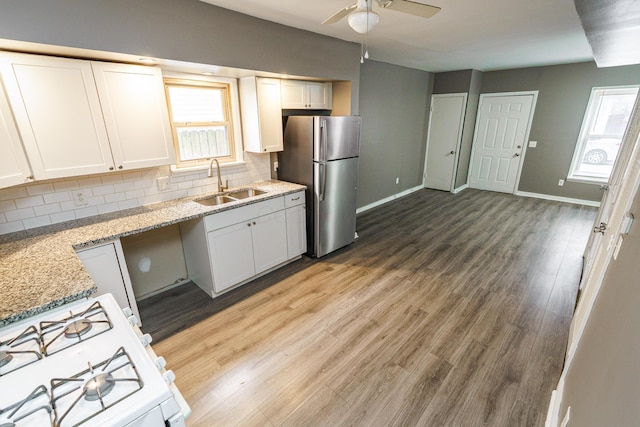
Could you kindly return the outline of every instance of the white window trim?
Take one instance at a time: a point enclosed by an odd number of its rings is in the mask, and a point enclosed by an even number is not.
[[[640,85],[621,85],[617,86],[593,87],[583,116],[583,120],[574,151],[572,160],[567,178],[567,181],[599,185],[608,183],[610,177],[605,178],[593,177],[573,174],[581,161],[579,157],[581,149],[581,143],[583,140],[585,132],[587,132],[587,128],[586,124],[592,120],[592,117],[587,117],[594,98],[597,91],[619,89],[640,88],[640,86]],[[640,96],[640,89],[639,90],[638,96]]]
[[[228,84],[230,89],[230,98],[232,114],[233,132],[233,137],[235,152],[235,161],[222,163],[221,165],[224,169],[224,165],[232,166],[237,165],[244,164],[244,156],[242,135],[241,128],[240,104],[239,100],[238,83],[237,79],[225,77],[183,73],[171,72],[163,72],[163,78],[172,78],[196,81],[209,82],[216,82]],[[207,169],[207,166],[203,165],[188,167],[177,167],[174,163],[171,167],[172,172],[176,172],[187,171],[192,172],[196,170]]]

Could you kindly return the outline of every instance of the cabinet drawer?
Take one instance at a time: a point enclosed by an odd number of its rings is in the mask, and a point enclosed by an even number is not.
[[[204,217],[205,231],[212,231],[267,214],[284,209],[285,205],[284,196],[236,208]]]
[[[305,192],[304,190],[291,194],[285,196],[285,207],[287,208],[303,204],[305,203]]]

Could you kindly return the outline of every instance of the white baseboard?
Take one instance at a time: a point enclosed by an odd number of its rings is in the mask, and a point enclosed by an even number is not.
[[[366,211],[389,202],[401,197],[405,196],[416,191],[423,189],[424,187],[421,185],[406,190],[402,192],[396,194],[385,198],[375,202],[359,208],[357,208],[356,213],[358,214]]]
[[[469,188],[469,184],[467,183],[459,187],[452,190],[451,192],[454,194],[456,194],[464,190],[465,189]]]
[[[563,197],[543,194],[539,193],[534,193],[528,192],[516,191],[514,195],[521,196],[549,200],[582,205],[596,207],[600,207],[600,201],[594,201],[579,199]]]

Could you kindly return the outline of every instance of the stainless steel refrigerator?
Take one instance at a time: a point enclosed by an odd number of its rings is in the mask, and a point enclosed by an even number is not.
[[[320,257],[354,242],[356,229],[356,198],[360,141],[361,118],[357,116],[289,116],[284,129],[284,151],[278,153],[278,178],[282,180],[306,185],[307,227],[307,255]]]

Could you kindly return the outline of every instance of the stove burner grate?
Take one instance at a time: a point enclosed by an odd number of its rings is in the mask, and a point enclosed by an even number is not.
[[[54,426],[61,426],[64,419],[68,417],[74,418],[74,425],[79,425],[94,417],[140,390],[144,385],[136,367],[123,347],[120,347],[110,359],[101,362],[94,366],[89,362],[89,368],[69,378],[55,378],[51,380],[51,401],[54,411]],[[81,406],[81,401],[99,403],[88,416],[82,415],[83,419],[78,422],[75,418],[74,409]],[[135,385],[135,388],[118,395],[118,383],[127,383]],[[114,399],[104,399],[114,391]]]
[[[42,343],[44,354],[48,356],[71,346],[79,343],[112,329],[113,326],[107,313],[98,300],[83,311],[75,314],[71,311],[69,316],[59,320],[51,321],[44,321],[40,322],[40,336]]]
[[[48,391],[44,385],[40,385],[34,390],[24,399],[4,409],[0,408],[0,427],[14,427],[18,425],[23,425],[18,423],[24,420],[25,424],[31,425],[34,422],[41,426],[44,421],[49,425],[52,425],[51,415],[53,411],[49,403],[49,396]],[[45,413],[40,412],[45,410]]]
[[[0,377],[8,373],[42,359],[40,337],[38,331],[34,326],[30,326],[16,336],[6,341],[0,341]]]

